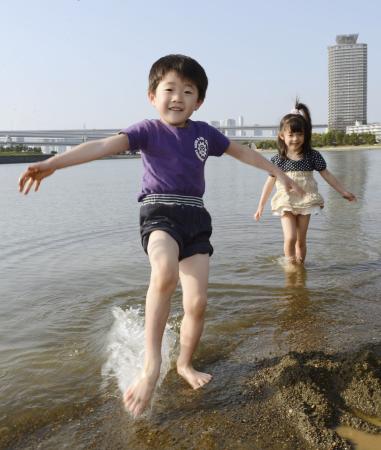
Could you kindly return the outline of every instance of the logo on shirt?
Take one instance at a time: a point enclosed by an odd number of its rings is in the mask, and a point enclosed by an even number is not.
[[[195,152],[197,156],[201,161],[205,161],[207,157],[208,153],[208,141],[203,137],[198,137],[197,139],[196,137],[194,144]]]

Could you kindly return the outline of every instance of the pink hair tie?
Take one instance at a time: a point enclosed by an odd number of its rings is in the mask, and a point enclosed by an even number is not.
[[[299,109],[293,108],[290,112],[290,114],[295,114],[297,116],[302,116],[303,118],[304,120],[305,118],[305,117],[303,113],[304,112]]]

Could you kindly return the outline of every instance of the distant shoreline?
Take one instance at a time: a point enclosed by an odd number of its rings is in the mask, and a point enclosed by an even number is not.
[[[37,155],[29,155],[25,154],[27,155],[11,155],[1,156],[0,154],[0,164],[4,164],[25,163],[30,163],[43,161],[49,158],[54,155],[43,155],[45,154]]]
[[[39,155],[12,155],[0,156],[0,164],[30,163],[32,163],[46,160],[55,155],[47,155],[43,154]],[[381,144],[376,144],[371,146],[367,145],[351,146],[323,147],[316,147],[317,150],[328,151],[341,151],[370,150],[381,150]],[[133,159],[140,158],[140,155],[116,155],[108,157],[101,159]],[[276,152],[276,149],[257,149],[257,151],[261,153]]]
[[[345,151],[366,150],[381,150],[381,142],[380,144],[368,145],[361,145],[355,146],[351,145],[345,146],[340,146],[312,147],[316,150],[321,151]],[[256,150],[262,153],[263,152],[275,152],[278,150],[276,149],[258,149]]]
[[[367,149],[372,150],[380,150],[381,148],[381,144],[376,144],[372,145],[368,145],[350,146],[343,146],[331,147],[333,146],[327,147],[316,147],[317,150],[336,150],[340,151],[351,150],[363,150]]]
[[[41,155],[30,155],[24,154],[26,155],[12,155],[0,156],[0,164],[8,164],[27,163],[31,163],[43,161],[55,155],[39,154]],[[140,155],[116,155],[112,156],[102,159],[133,159],[140,158]]]

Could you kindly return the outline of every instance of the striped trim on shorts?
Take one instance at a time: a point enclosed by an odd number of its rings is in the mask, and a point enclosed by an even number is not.
[[[142,205],[156,204],[158,203],[168,205],[179,205],[194,206],[202,208],[204,207],[203,199],[199,197],[178,195],[176,194],[147,194],[142,201]]]

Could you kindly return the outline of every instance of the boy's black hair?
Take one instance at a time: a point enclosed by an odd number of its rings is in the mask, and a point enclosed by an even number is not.
[[[198,100],[203,101],[205,97],[208,84],[208,79],[204,69],[197,61],[187,56],[179,54],[172,54],[159,58],[152,66],[149,73],[149,84],[148,91],[151,93],[155,93],[157,86],[167,73],[174,70],[180,77],[190,81],[198,88]]]
[[[287,148],[285,142],[281,139],[279,135],[287,130],[289,130],[294,133],[304,133],[304,142],[300,152],[302,154],[306,154],[311,151],[312,127],[311,115],[308,107],[304,104],[299,102],[298,97],[295,102],[295,110],[299,111],[299,113],[290,113],[285,115],[281,120],[279,130],[277,141],[279,155],[283,158],[287,158]]]

